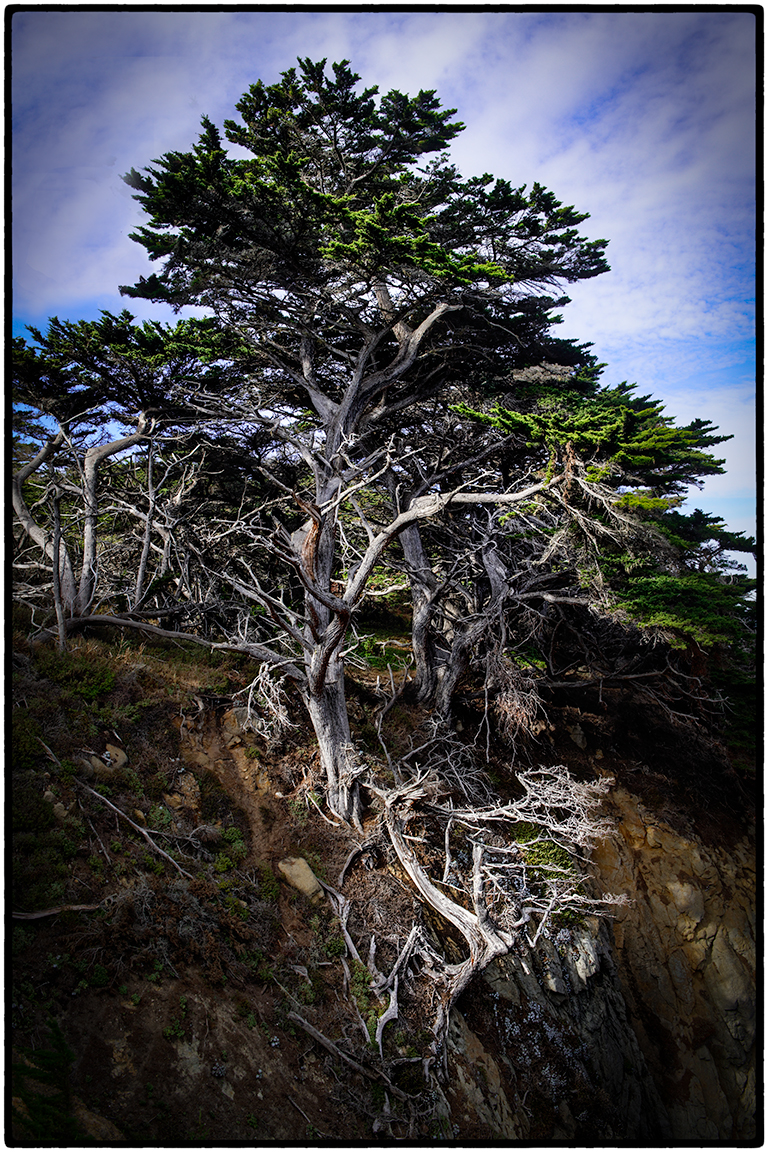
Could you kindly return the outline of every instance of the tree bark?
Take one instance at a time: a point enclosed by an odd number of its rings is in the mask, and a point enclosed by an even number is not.
[[[51,456],[64,441],[64,434],[60,432],[45,444],[33,459],[21,468],[12,478],[12,502],[14,511],[23,529],[29,538],[40,547],[44,555],[53,561],[54,549],[53,541],[44,528],[35,521],[26,503],[23,493],[23,485]],[[70,613],[74,612],[77,594],[77,587],[70,555],[65,543],[61,538],[59,544],[58,576],[60,600],[64,611]]]
[[[342,661],[337,657],[330,668],[322,689],[318,694],[307,694],[306,704],[317,740],[321,763],[326,778],[328,803],[332,813],[361,830],[362,803],[357,778],[359,766],[352,742],[345,696]]]
[[[53,538],[53,592],[58,634],[58,650],[63,653],[66,649],[66,625],[61,593],[60,566],[61,525],[60,514],[60,495],[56,491],[52,498],[53,519],[54,523]]]
[[[429,704],[434,700],[438,682],[437,653],[431,628],[436,608],[437,581],[425,552],[418,525],[411,525],[401,533],[400,538],[410,582],[412,603],[412,648],[414,657],[417,698],[421,704]]]
[[[82,566],[75,608],[76,615],[85,615],[89,610],[95,593],[98,563],[97,547],[98,543],[97,525],[98,519],[98,469],[103,460],[129,448],[147,438],[146,419],[142,413],[139,418],[136,433],[112,442],[90,448],[85,455],[83,467],[83,499],[85,507]]]

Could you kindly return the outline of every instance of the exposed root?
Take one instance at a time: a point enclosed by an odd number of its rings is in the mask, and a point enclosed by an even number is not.
[[[480,783],[478,766],[471,762],[472,752],[435,722],[426,740],[400,760],[400,778],[411,777],[396,787],[382,787],[369,779],[366,787],[379,798],[383,809],[379,827],[385,829],[390,851],[412,884],[421,903],[460,934],[467,953],[456,963],[437,953],[415,922],[388,975],[384,976],[375,963],[376,940],[370,933],[367,968],[371,975],[370,991],[382,1001],[389,992],[388,1004],[377,1018],[375,1040],[383,1066],[387,1064],[383,1040],[386,1024],[400,1017],[403,982],[408,975],[408,999],[428,997],[433,1043],[423,1065],[426,1074],[445,1066],[447,1034],[452,1007],[474,977],[495,959],[519,945],[534,949],[562,913],[605,914],[622,898],[594,896],[588,891],[585,867],[591,846],[610,829],[597,810],[612,782],[604,778],[590,783],[578,782],[564,766],[533,768],[518,773],[522,796],[501,803]],[[348,927],[351,903],[338,889],[322,884],[334,904],[350,957],[363,963]],[[349,852],[338,881],[341,888],[353,862],[371,850],[372,839]],[[354,1005],[367,1040],[370,1034]]]

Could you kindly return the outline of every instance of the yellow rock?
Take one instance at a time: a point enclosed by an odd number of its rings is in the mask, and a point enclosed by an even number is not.
[[[123,749],[111,744],[106,744],[106,750],[109,755],[111,766],[115,769],[121,768],[127,763],[128,759],[126,752]]]
[[[307,862],[302,858],[286,858],[278,863],[278,870],[292,886],[311,899],[316,899],[322,896],[322,888]]]

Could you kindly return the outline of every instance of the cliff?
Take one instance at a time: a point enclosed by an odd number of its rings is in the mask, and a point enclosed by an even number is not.
[[[27,913],[14,921],[11,1019],[17,1059],[15,1139],[35,1137],[41,1106],[23,1073],[49,1043],[46,1020],[57,1020],[71,1055],[61,1059],[61,1082],[71,1094],[68,1113],[86,1135],[133,1143],[385,1141],[391,1139],[604,1143],[749,1142],[761,1135],[756,1082],[756,893],[753,816],[743,780],[738,803],[723,804],[719,762],[701,767],[699,801],[681,757],[676,778],[648,743],[643,765],[633,756],[633,731],[593,713],[551,708],[552,723],[535,752],[552,760],[567,758],[584,777],[609,774],[615,781],[605,805],[612,827],[593,852],[593,887],[629,898],[610,918],[577,918],[530,949],[522,943],[472,982],[453,1010],[442,1073],[423,1075],[428,1053],[428,1003],[419,1001],[415,969],[403,964],[399,1015],[382,1032],[390,1076],[381,1077],[371,1029],[388,1002],[373,995],[369,971],[391,966],[414,918],[414,892],[394,860],[375,850],[349,861],[355,840],[320,813],[313,788],[316,754],[309,732],[299,726],[277,747],[243,731],[225,692],[246,679],[233,661],[214,670],[145,653],[115,656],[88,641],[92,698],[72,678],[71,659],[19,660],[16,686],[17,754],[14,766],[14,911]],[[425,934],[462,957],[445,924],[424,922]],[[405,733],[422,720],[416,706],[403,706],[394,720]],[[342,888],[348,907],[340,923],[328,890]],[[367,967],[351,958],[349,938],[369,948]],[[363,726],[367,708],[364,684],[351,710]],[[491,768],[499,778],[508,769],[495,748]]]

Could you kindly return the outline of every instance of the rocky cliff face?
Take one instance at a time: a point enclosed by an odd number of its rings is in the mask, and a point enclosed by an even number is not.
[[[466,1125],[474,1116],[478,1134],[509,1139],[618,1139],[642,1142],[689,1140],[749,1140],[755,1137],[755,860],[747,838],[730,848],[707,846],[699,837],[683,835],[651,815],[636,796],[619,787],[611,794],[617,822],[613,836],[600,845],[595,855],[602,890],[630,895],[631,902],[610,925],[591,920],[559,941],[547,941],[535,953],[506,956],[485,971],[485,994],[468,997],[450,1032],[454,1110]]]
[[[450,1033],[447,1105],[462,1137],[532,1140],[616,1139],[638,1141],[751,1139],[755,1133],[755,857],[747,837],[730,848],[712,846],[693,833],[685,835],[654,814],[628,789],[617,785],[609,796],[615,832],[594,851],[597,886],[606,893],[625,894],[630,900],[611,922],[591,919],[555,940],[542,940],[534,954],[522,949],[491,965],[454,1017]],[[255,844],[264,839],[252,798],[257,795],[254,766],[242,755],[235,716],[227,714],[215,748],[216,730],[181,742],[184,755],[204,763],[215,759],[216,772],[249,813]]]
[[[631,1023],[663,1101],[674,1139],[749,1140],[755,1133],[755,851],[745,837],[729,848],[706,845],[700,838],[682,835],[652,817],[631,793],[618,787],[612,797],[618,820],[615,836],[600,845],[595,856],[603,888],[612,892],[627,891],[633,902],[614,923],[615,956]]]
[[[45,1047],[47,1019],[57,1019],[72,1052],[70,1084],[82,1130],[103,1143],[359,1142],[380,1138],[587,1144],[755,1141],[755,833],[735,774],[715,759],[700,773],[700,745],[646,733],[654,768],[638,760],[640,721],[624,736],[608,717],[576,712],[550,728],[550,761],[570,764],[585,780],[607,767],[618,780],[609,797],[614,831],[594,852],[597,886],[631,903],[614,920],[585,919],[529,950],[522,945],[474,979],[453,1012],[441,1086],[423,1079],[423,1063],[431,1041],[429,999],[413,995],[416,968],[403,972],[398,1022],[389,1022],[384,1037],[410,1112],[379,1081],[365,1013],[381,1012],[352,966],[338,922],[315,886],[296,887],[296,869],[312,882],[312,868],[332,883],[344,870],[350,932],[373,963],[372,933],[377,934],[378,963],[392,964],[416,914],[410,882],[383,853],[346,867],[356,839],[309,804],[308,787],[317,769],[313,735],[299,728],[290,742],[271,751],[243,731],[236,712],[168,704],[166,666],[151,664],[156,681],[138,682],[143,664],[130,668],[118,687],[125,755],[106,741],[95,757],[86,705],[79,714],[51,681],[31,673],[17,686],[26,707],[15,710],[29,726],[27,759],[13,771],[15,904],[34,910],[14,923],[11,1027],[15,1047]],[[163,863],[148,853],[145,831],[182,851]],[[103,796],[78,783],[76,757],[88,734],[89,760],[80,764]],[[342,1050],[328,1049],[303,1032],[295,1010]],[[59,759],[36,762],[41,729]],[[435,942],[449,952],[451,941],[443,925],[422,926],[446,937]],[[387,931],[398,944],[386,961]]]

